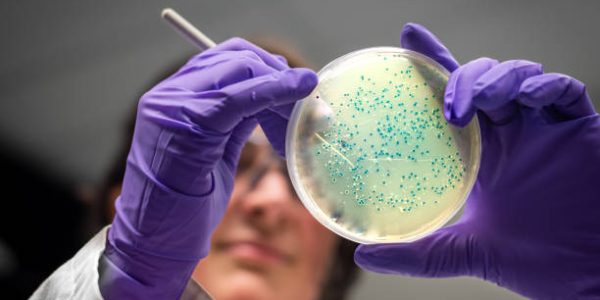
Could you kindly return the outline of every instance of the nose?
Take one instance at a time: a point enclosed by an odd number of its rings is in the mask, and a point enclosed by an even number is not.
[[[256,183],[252,189],[245,195],[241,197],[239,204],[248,222],[266,234],[272,233],[278,230],[285,228],[289,222],[292,206],[296,205],[295,196],[290,189],[286,178],[279,170],[273,169],[266,172]]]

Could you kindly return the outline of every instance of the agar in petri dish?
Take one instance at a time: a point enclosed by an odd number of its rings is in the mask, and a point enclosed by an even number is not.
[[[362,243],[408,242],[421,238],[445,225],[462,207],[476,179],[480,157],[480,135],[476,117],[464,128],[449,125],[443,116],[443,94],[450,73],[436,62],[425,56],[406,49],[391,47],[377,47],[356,51],[343,56],[326,65],[319,73],[319,83],[311,95],[295,104],[287,129],[286,150],[288,170],[295,189],[302,202],[314,217],[326,227],[345,238]]]

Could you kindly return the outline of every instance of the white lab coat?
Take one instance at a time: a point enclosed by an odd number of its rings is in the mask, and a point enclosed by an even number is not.
[[[98,269],[99,261],[104,250],[108,227],[103,229],[76,253],[76,255],[60,267],[40,285],[30,298],[30,300],[63,299],[103,299],[98,286],[99,274],[103,271]],[[212,299],[204,289],[192,279],[190,279],[180,299],[185,300],[208,300]]]

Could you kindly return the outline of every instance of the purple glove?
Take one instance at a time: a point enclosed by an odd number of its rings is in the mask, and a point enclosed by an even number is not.
[[[122,193],[117,202],[117,212],[110,231],[101,263],[100,291],[105,299],[178,299],[198,261],[208,254],[212,232],[223,216],[232,191],[234,177],[241,150],[257,123],[256,115],[260,113],[260,121],[268,128],[286,127],[286,121],[270,109],[277,105],[289,104],[308,95],[316,86],[317,78],[315,73],[307,69],[290,69],[283,60],[239,38],[234,38],[194,57],[176,73],[153,88],[141,98],[138,108],[135,131],[125,174]],[[278,141],[285,140],[276,133],[267,132]],[[275,147],[282,147],[282,143],[276,143]]]
[[[481,58],[460,66],[438,39],[420,25],[407,24],[402,31],[401,40],[403,47],[420,52],[436,60],[452,72],[445,94],[445,115],[450,123],[464,127],[477,112],[482,134],[482,154],[480,170],[474,188],[467,201],[464,214],[458,222],[413,243],[397,244],[363,245],[356,250],[355,261],[363,268],[377,272],[426,277],[475,276],[495,283],[528,297],[543,299],[565,299],[600,298],[600,116],[595,112],[582,83],[566,75],[542,72],[542,65],[522,60],[517,60],[500,63],[493,59]]]

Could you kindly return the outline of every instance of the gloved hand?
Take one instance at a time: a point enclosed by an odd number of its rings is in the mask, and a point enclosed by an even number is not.
[[[475,276],[495,283],[528,297],[539,299],[565,299],[600,298],[600,116],[595,112],[582,83],[566,75],[551,73],[544,73],[540,64],[522,60],[500,62],[487,58],[481,58],[460,66],[438,39],[419,24],[407,24],[402,31],[401,40],[403,47],[420,52],[436,60],[452,72],[445,94],[445,116],[450,123],[463,127],[477,114],[482,134],[482,154],[480,168],[476,183],[466,203],[464,214],[458,222],[412,243],[396,244],[362,245],[355,252],[355,261],[362,267],[371,271],[426,277]]]
[[[284,60],[238,38],[234,38],[194,57],[176,73],[154,87],[141,98],[138,108],[135,131],[125,173],[122,193],[116,204],[117,212],[109,233],[101,264],[100,290],[105,299],[178,299],[198,261],[208,253],[211,233],[222,218],[232,191],[234,177],[241,150],[257,123],[257,113],[266,128],[285,127],[286,120],[278,116],[274,107],[292,103],[308,95],[316,86],[317,78],[315,73],[307,69],[290,69]],[[266,129],[268,135],[280,142],[285,139]],[[283,153],[282,144],[276,142],[279,152]]]

